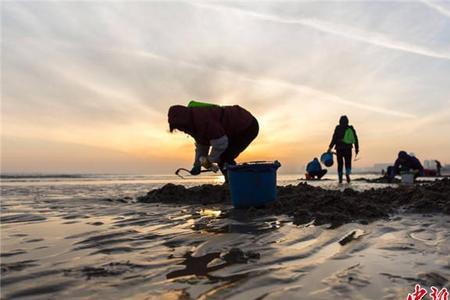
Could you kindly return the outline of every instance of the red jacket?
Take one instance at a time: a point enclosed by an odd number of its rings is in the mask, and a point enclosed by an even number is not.
[[[210,141],[221,137],[225,135],[231,140],[238,136],[250,126],[254,118],[248,111],[237,105],[232,106],[214,107],[196,107],[190,108],[180,105],[170,106],[168,115],[170,130],[177,129],[185,132],[192,136],[198,144],[209,145]]]

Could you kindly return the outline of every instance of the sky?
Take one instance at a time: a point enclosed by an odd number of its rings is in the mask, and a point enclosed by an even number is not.
[[[1,172],[143,173],[152,174],[170,174],[175,168],[192,166],[194,144],[192,138],[182,133],[168,133],[167,111],[170,106],[196,100],[225,105],[238,104],[253,113],[260,123],[260,135],[239,158],[239,162],[255,160],[279,160],[282,164],[281,172],[302,172],[306,162],[326,150],[340,116],[346,114],[359,135],[361,154],[355,167],[365,167],[394,160],[399,149],[413,152],[420,160],[437,159],[450,164],[450,1],[423,0],[419,1],[294,1],[290,2],[223,1],[135,1],[73,1],[1,1],[1,38]]]

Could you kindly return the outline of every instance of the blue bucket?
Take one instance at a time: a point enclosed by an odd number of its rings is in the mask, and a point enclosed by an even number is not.
[[[229,184],[232,202],[234,207],[237,208],[258,207],[267,204],[276,200],[276,171],[282,165],[277,161],[273,162],[252,162],[228,166],[228,174]]]
[[[326,152],[322,154],[320,160],[326,167],[330,167],[332,166],[334,162],[333,161],[333,156],[332,152]]]

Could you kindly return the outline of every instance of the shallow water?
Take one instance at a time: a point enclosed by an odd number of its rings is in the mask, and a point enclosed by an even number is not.
[[[24,298],[31,299],[87,298],[136,299],[332,299],[340,297],[344,299],[405,299],[418,282],[428,289],[431,285],[449,288],[450,268],[450,217],[446,215],[398,215],[366,225],[350,223],[331,230],[328,226],[294,225],[290,216],[276,216],[252,218],[241,211],[232,209],[228,204],[206,206],[153,204],[135,203],[133,198],[168,182],[174,182],[174,177],[105,177],[87,178],[2,179],[1,233],[2,299]],[[206,183],[220,183],[220,177],[203,177],[180,181],[189,186]],[[334,180],[310,183],[334,189],[343,189]],[[296,184],[298,176],[280,176],[279,184]],[[355,182],[350,186],[356,189],[365,189],[384,185]]]

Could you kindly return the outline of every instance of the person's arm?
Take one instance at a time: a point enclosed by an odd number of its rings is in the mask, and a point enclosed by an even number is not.
[[[424,168],[419,159],[415,158],[415,159],[417,162],[417,167],[418,167],[417,169],[421,172],[425,171],[424,170]]]
[[[332,139],[329,145],[328,151],[331,151],[334,146],[335,146],[337,141],[336,142],[337,138],[337,127],[336,127],[332,137]]]
[[[195,155],[193,167],[200,167],[201,165],[200,161],[200,157],[205,156],[205,158],[208,154],[210,146],[206,145],[202,145],[198,143],[196,143],[195,146]]]
[[[228,137],[225,135],[219,138],[210,140],[211,147],[212,147],[210,152],[208,156],[208,160],[213,163],[219,163],[220,161],[221,154],[226,150],[229,144]]]
[[[211,150],[207,156],[207,160],[211,163],[219,163],[221,155],[227,148],[229,144],[229,141],[227,136],[225,130],[220,122],[216,120],[211,120],[207,123],[205,136],[209,141],[210,146],[211,144]]]
[[[353,126],[352,129],[354,134],[355,142],[354,146],[355,144],[355,153],[358,154],[359,152],[359,143],[358,138],[356,132],[356,131]]]
[[[398,174],[399,174],[400,162],[400,160],[398,159],[396,159],[393,169],[394,171],[394,176]]]

